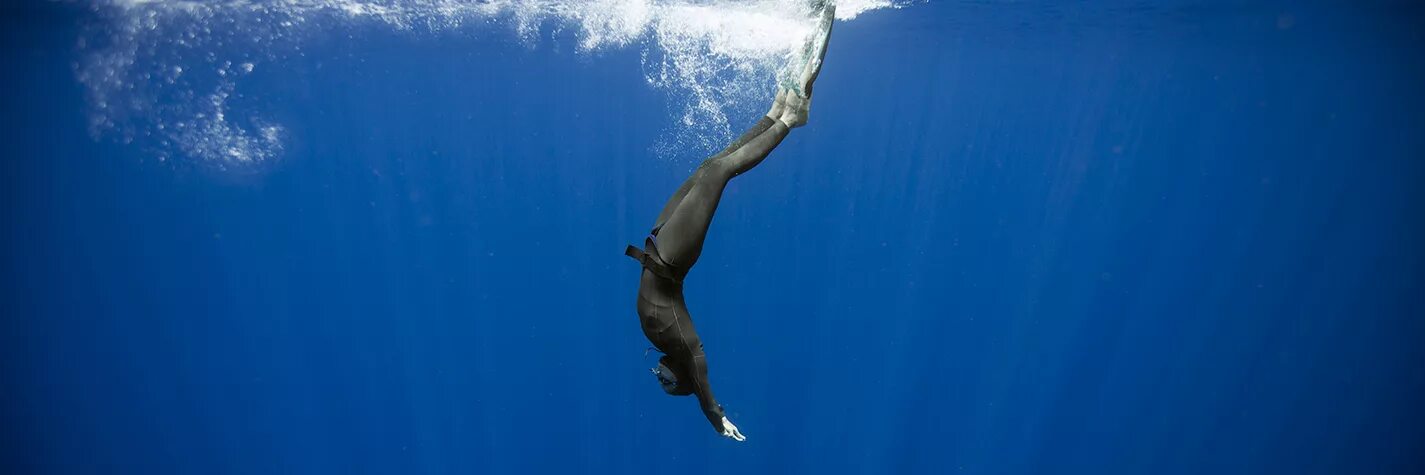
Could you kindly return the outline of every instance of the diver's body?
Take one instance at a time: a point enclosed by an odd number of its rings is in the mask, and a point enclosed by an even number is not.
[[[655,372],[667,393],[675,395],[697,395],[703,413],[719,433],[739,441],[746,439],[726,416],[714,397],[708,378],[706,357],[683,298],[683,280],[700,255],[707,232],[723,191],[729,181],[759,164],[788,134],[791,129],[805,124],[810,102],[811,86],[819,71],[834,14],[834,6],[822,5],[821,29],[808,43],[804,56],[806,62],[794,77],[780,88],[773,106],[766,116],[720,153],[704,161],[665,204],[642,250],[631,246],[626,253],[643,263],[643,268],[636,306],[645,335],[663,355]]]

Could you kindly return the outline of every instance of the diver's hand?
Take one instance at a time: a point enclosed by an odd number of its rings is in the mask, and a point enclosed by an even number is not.
[[[722,428],[722,435],[740,442],[746,440],[746,437],[740,433],[739,429],[725,416],[721,419]]]

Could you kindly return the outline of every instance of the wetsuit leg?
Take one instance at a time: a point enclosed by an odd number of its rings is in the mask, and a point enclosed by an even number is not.
[[[760,163],[788,134],[789,128],[780,121],[765,117],[744,136],[745,142],[741,139],[722,154],[706,160],[685,184],[687,190],[671,211],[665,209],[666,219],[660,218],[661,228],[657,238],[659,255],[667,264],[688,269],[697,261],[703,247],[703,242],[722,193],[729,181]]]
[[[666,223],[695,183],[704,166],[709,162],[720,159],[736,151],[755,138],[772,125],[772,121],[763,119],[748,130],[740,137],[716,155],[704,161],[702,165],[685,181],[665,204],[654,225],[653,229],[659,229]]]

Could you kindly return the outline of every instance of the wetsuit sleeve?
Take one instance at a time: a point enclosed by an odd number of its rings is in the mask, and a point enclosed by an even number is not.
[[[692,360],[692,364],[697,384],[694,393],[698,399],[702,410],[709,421],[718,432],[722,432],[724,428],[722,422],[724,415],[722,407],[717,403],[712,391],[708,378],[708,372],[706,358],[703,352],[699,351]]]

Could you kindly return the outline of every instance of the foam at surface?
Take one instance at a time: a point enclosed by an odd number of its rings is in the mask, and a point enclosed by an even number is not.
[[[668,93],[676,107],[664,146],[708,148],[732,134],[728,111],[766,105],[777,71],[816,25],[804,0],[522,0],[281,0],[265,1],[101,0],[92,7],[98,19],[78,42],[83,57],[76,65],[76,75],[88,90],[92,133],[157,144],[160,158],[184,157],[228,167],[280,157],[287,129],[255,113],[236,114],[228,103],[243,96],[243,78],[264,64],[302,54],[303,42],[356,22],[421,34],[468,28],[481,29],[503,28],[531,43],[538,41],[543,28],[573,28],[582,54],[610,48],[638,48],[642,53],[646,84]],[[892,0],[843,0],[838,3],[838,19],[847,20],[869,10],[894,6]]]

